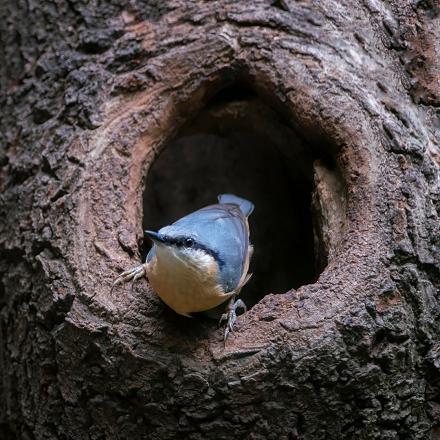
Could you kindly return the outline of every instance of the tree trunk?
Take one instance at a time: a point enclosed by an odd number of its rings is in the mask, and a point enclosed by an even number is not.
[[[440,439],[440,346],[439,342],[440,234],[440,93],[439,6],[436,1],[376,0],[306,2],[289,0],[230,1],[84,2],[79,0],[34,2],[3,2],[1,26],[0,282],[0,430],[2,439],[230,439]],[[143,224],[158,227],[212,201],[217,192],[232,192],[251,198],[256,206],[250,230],[255,246],[253,284],[242,290],[250,310],[237,320],[235,331],[224,345],[216,323],[200,317],[183,319],[165,307],[143,279],[131,289],[126,285],[110,292],[112,282],[120,271],[139,263],[143,255]]]

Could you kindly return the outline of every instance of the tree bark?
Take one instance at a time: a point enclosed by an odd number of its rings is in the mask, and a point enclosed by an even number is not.
[[[7,439],[167,439],[171,438],[332,439],[440,439],[440,329],[439,325],[440,251],[440,82],[440,6],[434,1],[248,1],[83,2],[79,0],[34,2],[3,2],[1,26],[0,282],[0,437]],[[143,196],[150,168],[161,152],[224,88],[243,83],[303,142],[315,164],[313,202],[317,258],[322,270],[316,281],[278,295],[267,292],[236,324],[236,328],[224,347],[221,330],[208,320],[181,318],[165,308],[145,281],[110,294],[110,287],[118,272],[141,261],[138,243],[142,236]],[[296,164],[303,154],[299,148],[291,162]]]

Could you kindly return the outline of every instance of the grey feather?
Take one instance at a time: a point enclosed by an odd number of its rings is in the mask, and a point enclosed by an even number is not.
[[[248,217],[250,216],[254,209],[254,204],[251,202],[245,199],[239,197],[232,194],[222,194],[218,196],[218,200],[220,204],[234,204],[238,205],[245,216]]]

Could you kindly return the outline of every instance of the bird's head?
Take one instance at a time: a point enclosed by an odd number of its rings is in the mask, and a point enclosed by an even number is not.
[[[161,229],[159,232],[149,231],[144,232],[153,242],[156,247],[156,252],[159,258],[167,259],[171,258],[180,260],[184,263],[197,267],[211,266],[215,262],[217,266],[221,264],[221,260],[216,250],[212,249],[200,240],[195,234],[191,234],[174,227],[170,226]]]
[[[197,242],[196,238],[192,236],[184,234],[161,233],[147,230],[145,233],[153,242],[157,246],[163,248],[168,247],[183,250],[181,251],[192,249]]]

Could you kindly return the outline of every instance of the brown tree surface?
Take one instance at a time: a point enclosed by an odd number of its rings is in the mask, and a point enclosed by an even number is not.
[[[0,69],[1,88],[0,213],[0,438],[5,439],[353,439],[440,439],[440,347],[439,338],[440,240],[440,110],[440,12],[437,0],[323,0],[115,1],[3,1],[1,10]],[[212,200],[216,193],[230,191],[251,198],[256,204],[251,226],[255,245],[254,280],[242,292],[251,309],[237,321],[235,331],[223,347],[221,330],[209,319],[179,317],[163,305],[144,281],[109,292],[118,271],[139,263],[144,253],[142,225],[158,227]]]

